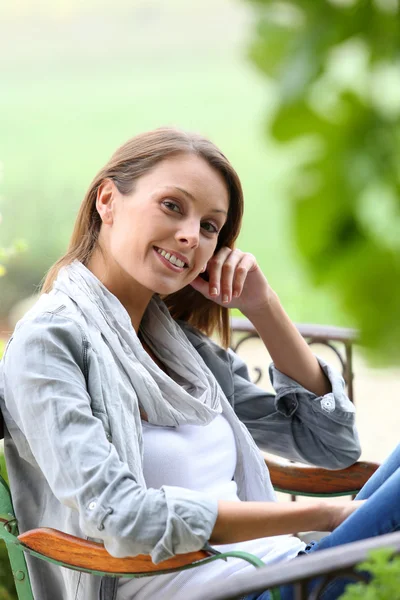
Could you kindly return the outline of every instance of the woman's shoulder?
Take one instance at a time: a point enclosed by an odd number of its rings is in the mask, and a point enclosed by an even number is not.
[[[63,294],[56,292],[51,292],[47,294],[42,294],[26,313],[22,317],[17,323],[11,338],[13,342],[27,340],[31,340],[37,337],[44,339],[47,337],[64,337],[66,340],[68,337],[77,338],[78,341],[87,337],[87,323],[82,313],[71,299]]]

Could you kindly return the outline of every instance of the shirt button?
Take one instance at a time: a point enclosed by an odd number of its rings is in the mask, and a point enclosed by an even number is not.
[[[90,510],[94,510],[96,508],[97,504],[97,503],[93,501],[89,503],[88,508]]]
[[[333,400],[326,398],[324,398],[321,402],[321,407],[328,412],[333,412],[335,408],[335,405]]]

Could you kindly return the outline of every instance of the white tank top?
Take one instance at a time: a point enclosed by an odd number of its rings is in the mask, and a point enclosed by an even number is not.
[[[144,464],[144,476],[147,487],[159,489],[164,485],[183,487],[194,490],[208,493],[218,499],[231,500],[238,500],[236,483],[232,480],[236,465],[236,448],[235,441],[231,427],[222,415],[218,415],[211,423],[205,426],[193,425],[186,425],[175,427],[162,427],[143,422]]]

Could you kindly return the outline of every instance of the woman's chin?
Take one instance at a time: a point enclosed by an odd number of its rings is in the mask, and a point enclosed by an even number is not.
[[[163,285],[159,285],[155,286],[154,290],[153,290],[155,294],[157,294],[162,298],[175,293],[183,289],[189,285],[188,281],[186,283],[179,286]]]

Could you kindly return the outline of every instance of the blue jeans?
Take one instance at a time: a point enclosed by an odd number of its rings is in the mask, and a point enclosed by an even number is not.
[[[308,549],[309,553],[392,532],[400,530],[400,444],[368,481],[355,499],[368,500],[331,533],[318,542],[312,544]],[[343,592],[348,580],[336,580],[329,585],[323,595],[323,600],[333,600],[339,597]],[[293,600],[293,586],[281,586],[280,591],[282,600]],[[266,592],[248,595],[245,600],[270,600],[270,593]]]

